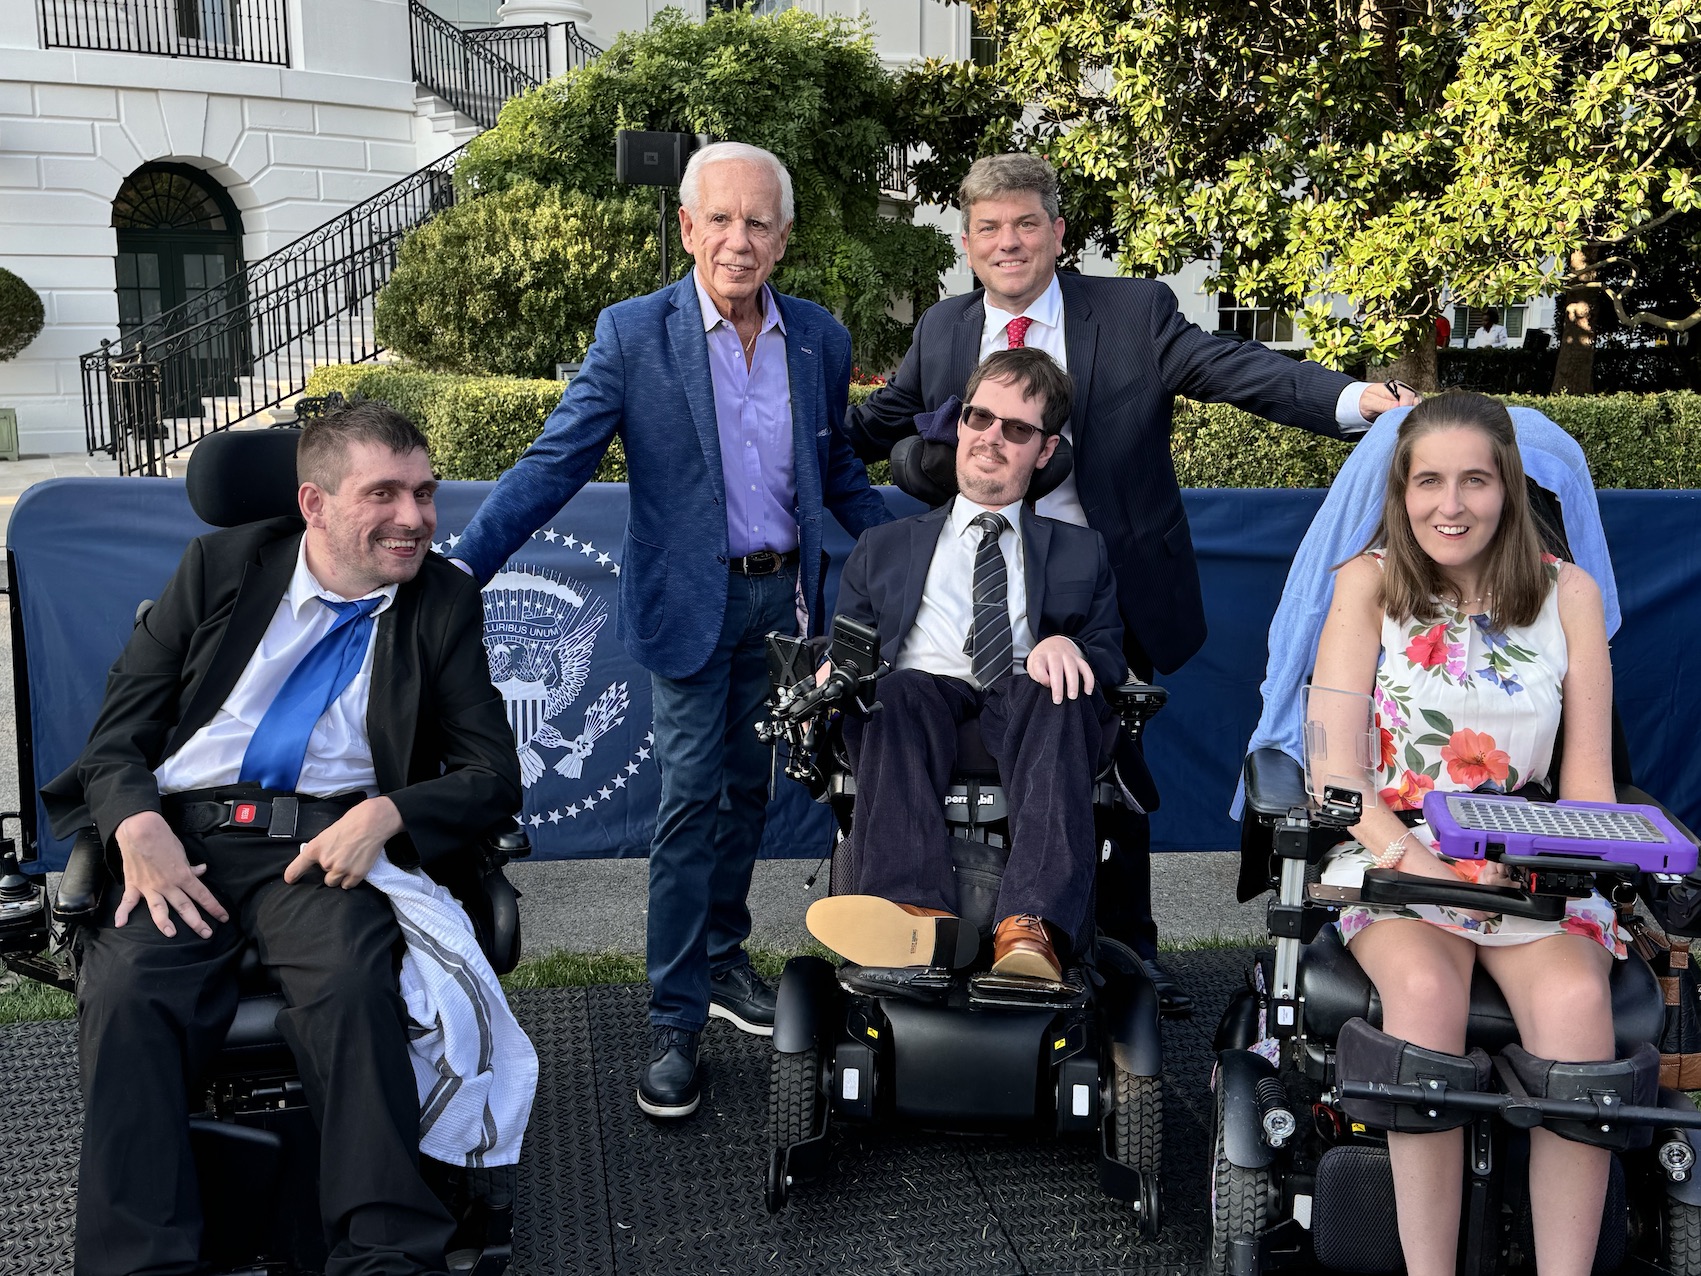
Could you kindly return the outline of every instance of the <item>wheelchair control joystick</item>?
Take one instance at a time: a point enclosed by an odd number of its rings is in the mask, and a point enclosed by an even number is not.
[[[0,953],[35,954],[44,943],[45,901],[42,883],[22,873],[13,838],[0,837]],[[0,813],[0,828],[6,820],[19,820],[17,813]]]

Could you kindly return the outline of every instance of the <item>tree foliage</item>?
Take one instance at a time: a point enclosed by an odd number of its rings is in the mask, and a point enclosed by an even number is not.
[[[1031,108],[1014,131],[1018,144],[1047,154],[1060,169],[1081,240],[1096,239],[1134,273],[1165,274],[1196,258],[1218,261],[1215,284],[1242,297],[1295,307],[1319,357],[1338,363],[1365,353],[1389,358],[1430,342],[1431,317],[1448,296],[1483,304],[1554,289],[1580,246],[1615,241],[1664,216],[1699,207],[1693,147],[1701,131],[1701,3],[1685,0],[1274,0],[1252,6],[1236,0],[1053,0],[1046,4],[974,0],[978,17],[1001,38],[997,92]],[[934,63],[911,80],[911,93],[947,96],[984,111],[953,68]],[[1351,298],[1353,315],[1333,314],[1326,293]],[[987,112],[989,133],[1004,129],[1006,107]]]
[[[0,267],[0,363],[10,360],[28,346],[42,330],[45,314],[41,298],[20,276]]]
[[[790,246],[773,279],[776,288],[817,301],[840,316],[852,333],[858,359],[866,366],[887,366],[906,348],[908,328],[885,313],[892,298],[910,299],[917,314],[938,297],[940,275],[955,258],[952,244],[936,230],[880,216],[877,173],[895,136],[898,111],[893,79],[880,64],[866,30],[841,19],[822,19],[792,8],[766,19],[742,10],[712,14],[700,24],[666,9],[647,30],[626,33],[596,62],[509,101],[494,128],[474,139],[456,173],[461,194],[483,198],[527,182],[604,199],[627,193],[614,179],[614,133],[623,128],[710,134],[714,139],[747,141],[774,152],[792,173],[796,210]],[[682,274],[688,263],[673,227],[672,262]]]

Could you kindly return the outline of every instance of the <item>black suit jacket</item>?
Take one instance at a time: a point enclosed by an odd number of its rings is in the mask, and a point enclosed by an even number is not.
[[[1125,669],[1121,625],[1116,606],[1116,586],[1103,537],[1093,529],[1047,519],[1026,511],[1021,521],[1024,544],[1024,574],[1029,622],[1036,642],[1061,633],[1077,642],[1101,686],[1121,683]],[[847,561],[840,580],[836,613],[875,627],[881,638],[881,657],[894,665],[921,605],[925,581],[952,503],[942,507],[864,531]]]
[[[216,714],[259,645],[293,574],[304,525],[296,518],[280,518],[205,535],[191,542],[174,576],[138,626],[109,674],[103,705],[83,754],[41,790],[56,833],[64,837],[93,821],[109,847],[116,826],[134,812],[161,809],[154,769]],[[513,739],[499,695],[491,683],[482,640],[482,611],[478,587],[470,577],[440,557],[429,554],[414,580],[401,586],[395,602],[376,621],[367,727],[379,789],[396,803],[407,830],[386,848],[397,862],[432,861],[466,847],[521,807],[521,787]]]
[[[1138,673],[1146,663],[1165,673],[1181,666],[1204,642],[1205,622],[1194,552],[1170,453],[1174,395],[1233,404],[1276,422],[1338,437],[1334,406],[1350,378],[1312,363],[1294,360],[1252,343],[1214,338],[1184,319],[1169,288],[1161,282],[1060,272],[1067,362],[1075,387],[1071,432],[1077,488],[1089,525],[1104,534],[1130,640],[1127,651]],[[936,303],[922,315],[903,363],[889,384],[847,415],[854,444],[867,459],[884,457],[896,441],[915,432],[913,416],[962,393],[976,364],[985,316],[983,291]]]

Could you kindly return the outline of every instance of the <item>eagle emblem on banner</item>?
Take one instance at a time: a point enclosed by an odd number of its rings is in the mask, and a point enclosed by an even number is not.
[[[622,722],[629,704],[626,683],[613,683],[586,709],[579,731],[558,721],[583,693],[590,674],[596,640],[609,615],[601,600],[582,594],[549,571],[509,568],[496,574],[482,592],[485,612],[484,641],[493,683],[502,696],[514,737],[524,785],[529,788],[542,778],[549,763],[544,752],[562,751],[553,760],[553,769],[563,777],[578,778],[599,737]]]

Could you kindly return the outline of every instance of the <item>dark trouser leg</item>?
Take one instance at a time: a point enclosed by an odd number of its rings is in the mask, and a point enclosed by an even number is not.
[[[1119,807],[1106,815],[1106,833],[1113,847],[1109,860],[1102,866],[1098,907],[1098,923],[1105,934],[1126,944],[1145,960],[1155,959],[1157,952],[1157,934],[1151,899],[1150,819],[1145,814]]]
[[[846,722],[846,743],[858,787],[851,835],[860,876],[854,892],[875,895],[900,903],[956,911],[956,895],[942,798],[956,754],[958,724],[974,712],[980,693],[967,683],[914,670],[898,670],[881,679],[876,687],[882,710],[868,719],[852,718]]]
[[[369,885],[347,890],[323,886],[320,874],[292,885],[274,879],[256,889],[242,919],[257,937],[261,959],[279,978],[289,1007],[279,1015],[279,1027],[297,1060],[306,1096],[322,1135],[320,1206],[331,1247],[325,1276],[404,1276],[445,1270],[444,1250],[454,1226],[449,1215],[421,1178],[418,1166],[420,1104],[407,1044],[406,1012],[397,987],[396,963],[401,935],[387,898]]]
[[[764,713],[769,688],[765,636],[771,632],[795,632],[795,579],[783,574],[749,579],[750,597],[743,633],[731,659],[724,758],[725,777],[716,823],[707,938],[708,965],[715,974],[748,961],[743,947],[751,929],[748,897],[755,860],[764,831],[773,753],[756,735],[755,728]]]
[[[989,692],[979,720],[987,749],[998,762],[1010,814],[1011,846],[999,894],[997,920],[1022,913],[1040,916],[1077,944],[1086,925],[1096,858],[1092,798],[1093,779],[1114,738],[1116,720],[1099,692],[1054,705],[1050,691],[1022,672],[1001,678]]]
[[[766,751],[755,766],[742,741],[728,758],[729,739],[734,729],[734,683],[748,680],[752,655],[761,651],[766,630],[795,628],[788,616],[794,585],[783,576],[749,578],[733,573],[720,635],[706,665],[682,680],[652,676],[655,749],[663,786],[649,858],[650,879],[646,942],[651,1022],[695,1032],[705,1027],[708,1011],[711,916],[721,945],[740,944],[750,928],[745,898],[766,815]],[[724,848],[727,864],[717,861]],[[752,718],[749,743],[755,743]]]
[[[101,921],[84,933],[78,994],[80,1071],[84,1103],[84,1127],[79,1168],[75,1270],[79,1276],[197,1273],[202,1229],[199,1195],[187,1125],[187,1090],[222,1043],[238,1002],[234,966],[240,940],[234,926],[216,924],[211,938],[203,941],[176,918],[176,937],[162,936],[143,906],[119,929],[110,924],[122,891],[109,887]]]

